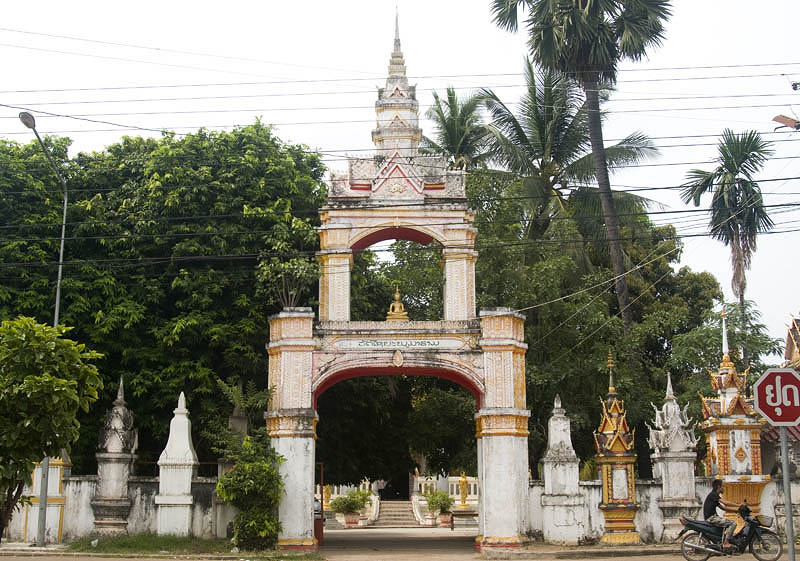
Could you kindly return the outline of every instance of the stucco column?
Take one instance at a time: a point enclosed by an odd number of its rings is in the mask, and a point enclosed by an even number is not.
[[[352,251],[348,249],[337,249],[317,252],[317,256],[321,269],[321,275],[319,285],[319,304],[320,321],[350,321],[350,276],[353,262]]]
[[[477,259],[477,251],[469,249],[444,248],[443,253],[443,265],[445,278],[444,289],[444,320],[466,320],[475,318],[475,263]]]
[[[483,407],[476,415],[480,440],[481,471],[483,475],[481,502],[482,530],[481,548],[504,547],[521,547],[525,541],[525,512],[528,506],[528,452],[527,447],[529,410],[525,408],[525,386],[524,355],[527,347],[523,342],[525,317],[506,308],[481,310],[482,337],[480,342],[484,355],[485,394]]]
[[[352,228],[349,223],[329,223],[327,213],[320,213],[323,224],[318,230],[320,237],[320,250],[316,255],[321,268],[321,276],[319,286],[319,321],[350,321],[350,276],[353,263],[352,252],[349,247],[350,237]]]
[[[279,469],[284,485],[284,496],[277,513],[283,528],[279,534],[278,547],[282,549],[316,550],[317,544],[313,531],[314,474],[316,414],[312,407],[311,379],[312,375],[312,355],[314,348],[312,333],[314,314],[310,308],[288,308],[270,318],[269,369],[269,386],[274,391],[269,410],[265,415],[268,430],[274,449],[285,459]]]
[[[481,549],[496,547],[521,547],[525,541],[524,521],[528,498],[528,457],[527,446],[529,410],[506,408],[484,408],[477,413],[476,418],[480,427],[481,469],[483,476],[481,495],[481,515],[482,539],[479,545]]]
[[[475,265],[478,254],[473,248],[477,229],[466,223],[461,224],[445,226],[444,233],[447,239],[442,254],[442,263],[445,278],[443,299],[444,315],[444,320],[466,320],[475,318],[476,307],[475,284]]]
[[[318,545],[314,535],[313,519],[314,499],[315,428],[317,419],[314,409],[284,409],[276,411],[269,411],[265,415],[273,449],[286,460],[278,467],[284,486],[284,495],[277,513],[282,526],[278,541],[278,548],[286,550],[316,550]]]

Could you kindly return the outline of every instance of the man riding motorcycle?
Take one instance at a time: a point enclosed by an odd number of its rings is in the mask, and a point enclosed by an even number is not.
[[[712,483],[712,490],[707,496],[704,502],[703,509],[704,520],[711,524],[723,528],[723,541],[722,545],[723,549],[729,549],[731,546],[730,540],[736,527],[736,523],[732,520],[718,515],[717,508],[727,512],[736,513],[740,505],[723,500],[721,496],[723,493],[723,481],[719,479],[715,479]]]

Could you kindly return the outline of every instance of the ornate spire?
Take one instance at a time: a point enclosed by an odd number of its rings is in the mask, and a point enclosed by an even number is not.
[[[399,15],[396,11],[395,32],[393,50],[390,60],[389,69],[389,76],[406,76],[406,72],[399,34]]]
[[[734,366],[730,358],[728,340],[727,336],[726,315],[725,309],[723,308],[721,313],[722,321],[722,347],[723,357],[720,366],[721,371],[725,369],[732,371]]]
[[[116,400],[112,403],[116,406],[125,406],[126,404],[124,397],[124,389],[123,376],[120,374],[118,390]]]
[[[671,375],[668,371],[667,374],[667,381],[666,396],[666,400],[675,400],[671,379]]]

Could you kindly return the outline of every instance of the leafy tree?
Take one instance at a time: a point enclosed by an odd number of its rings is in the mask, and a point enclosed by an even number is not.
[[[217,379],[266,382],[267,360],[263,345],[268,336],[267,316],[314,293],[317,210],[324,196],[323,167],[318,154],[280,141],[267,126],[257,123],[228,132],[200,131],[184,136],[166,135],[159,139],[126,138],[101,152],[78,155],[64,164],[70,194],[61,322],[74,326],[75,337],[88,342],[104,355],[98,366],[110,381],[123,375],[130,390],[129,400],[140,421],[140,460],[154,462],[164,444],[172,401],[185,390],[200,426],[208,426],[226,406],[217,386]],[[9,163],[0,170],[0,217],[10,216],[0,238],[0,255],[6,265],[3,276],[9,279],[0,287],[0,319],[24,312],[43,320],[49,318],[57,250],[58,200],[50,200],[60,189],[54,176],[36,159],[32,148],[4,142],[0,147],[0,161]],[[76,472],[92,470],[101,408],[81,416],[82,436],[72,456]],[[109,388],[100,398],[103,404],[114,400]],[[206,438],[198,446],[201,455],[210,451]]]
[[[600,91],[602,87],[615,84],[618,63],[625,59],[637,61],[644,57],[649,47],[659,45],[664,35],[664,23],[670,15],[670,0],[583,0],[571,2],[554,2],[550,0],[491,0],[495,24],[514,32],[518,27],[518,8],[526,8],[528,13],[525,23],[529,34],[529,47],[535,62],[542,68],[562,72],[580,84],[586,96],[590,137],[597,182],[606,225],[610,256],[616,278],[617,297],[626,332],[630,329],[633,320],[628,292],[617,217],[608,175],[606,151],[603,140],[600,107]]]
[[[100,358],[100,354],[63,336],[70,330],[64,327],[54,328],[38,323],[33,318],[21,317],[0,323],[0,537],[22,497],[23,488],[29,481],[35,463],[47,456],[59,456],[63,448],[68,450],[79,435],[79,424],[76,417],[79,410],[88,411],[89,405],[97,399],[99,390],[103,387],[97,368],[92,362]]]
[[[739,301],[740,308],[745,306],[746,271],[750,268],[752,256],[756,249],[757,235],[772,229],[773,223],[764,205],[760,188],[753,177],[762,167],[772,153],[769,142],[763,140],[759,133],[751,130],[738,135],[729,129],[725,129],[718,147],[717,166],[712,172],[695,169],[687,173],[690,181],[683,186],[682,195],[684,202],[692,201],[698,207],[703,195],[709,192],[713,194],[710,209],[710,235],[730,248],[733,274],[731,284],[734,295]]]
[[[491,158],[519,178],[522,193],[526,200],[525,230],[522,235],[523,239],[536,239],[544,233],[555,216],[576,216],[580,234],[599,240],[605,237],[603,214],[597,189],[590,186],[597,179],[591,153],[587,105],[577,85],[562,74],[549,70],[537,73],[530,59],[526,59],[524,71],[527,89],[515,113],[491,90],[482,90],[481,99],[491,114],[489,145]],[[609,165],[621,165],[639,162],[658,153],[649,139],[641,133],[633,133],[617,144],[605,149]],[[648,203],[647,199],[627,193],[614,193],[615,206],[630,218],[646,210]],[[591,268],[583,253],[573,255],[585,269]]]
[[[433,122],[436,133],[435,140],[428,137],[423,137],[421,147],[423,152],[446,155],[450,169],[471,169],[481,165],[487,156],[485,142],[487,130],[483,124],[479,113],[480,105],[479,97],[475,95],[468,96],[465,100],[459,100],[454,88],[448,86],[446,101],[442,101],[436,92],[434,92],[434,104],[427,110],[426,117]]]

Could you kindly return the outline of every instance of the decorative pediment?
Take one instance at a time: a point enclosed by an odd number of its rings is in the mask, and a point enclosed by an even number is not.
[[[399,115],[395,115],[394,117],[388,125],[389,128],[408,128],[411,126],[407,122],[401,119]]]
[[[408,96],[398,87],[396,87],[388,97],[393,98],[404,98]]]
[[[730,416],[735,415],[741,415],[750,416],[754,415],[754,410],[750,403],[739,394],[737,394],[735,398],[730,402],[726,411],[726,415]]]

